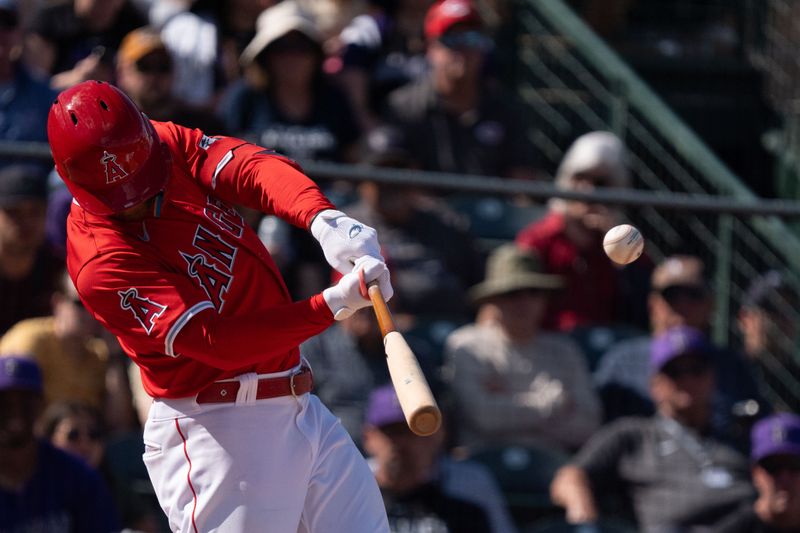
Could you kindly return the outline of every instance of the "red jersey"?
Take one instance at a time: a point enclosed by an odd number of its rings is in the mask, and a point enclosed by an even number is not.
[[[141,369],[144,388],[151,396],[173,398],[191,396],[212,382],[248,372],[267,373],[289,369],[299,363],[298,344],[333,324],[333,317],[321,294],[293,303],[278,268],[257,236],[232,206],[243,205],[281,218],[306,229],[317,212],[334,207],[293,162],[260,147],[231,137],[210,137],[176,124],[152,122],[161,140],[168,145],[172,159],[170,175],[159,210],[142,220],[127,222],[91,214],[74,202],[67,223],[67,267],[85,307],[117,337],[123,349]]]

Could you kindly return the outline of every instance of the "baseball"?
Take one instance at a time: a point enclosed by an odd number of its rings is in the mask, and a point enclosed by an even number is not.
[[[611,228],[606,234],[603,241],[603,246],[606,253],[609,258],[616,263],[623,265],[628,264],[634,261],[642,254],[644,246],[644,240],[639,230],[633,226],[628,224],[623,224]]]

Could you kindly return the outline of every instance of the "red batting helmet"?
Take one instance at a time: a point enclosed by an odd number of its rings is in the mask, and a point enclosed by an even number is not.
[[[105,215],[122,211],[153,196],[163,189],[169,177],[170,157],[168,148],[160,140],[150,121],[122,91],[107,83],[96,81],[85,81],[61,92],[51,106],[48,118],[48,137],[57,171],[79,204],[91,213]]]

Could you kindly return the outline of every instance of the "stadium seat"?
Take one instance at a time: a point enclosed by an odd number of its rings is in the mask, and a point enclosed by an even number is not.
[[[465,321],[449,317],[417,315],[412,326],[403,332],[404,336],[421,349],[432,355],[437,364],[441,365],[443,362],[443,352],[446,339],[450,333],[465,323]]]
[[[569,336],[576,341],[584,353],[591,372],[595,370],[599,360],[606,351],[614,344],[626,339],[648,334],[637,328],[625,325],[599,325],[597,326],[588,326],[575,328],[569,332]]]
[[[494,196],[480,196],[459,194],[447,198],[447,205],[456,212],[466,217],[468,221],[471,234],[481,243],[490,248],[502,241],[513,240],[517,233],[528,224],[544,215],[546,207],[539,204],[524,206],[517,205],[507,199]]]
[[[549,486],[556,471],[567,462],[569,456],[557,450],[533,446],[503,446],[476,450],[469,455],[469,459],[484,464],[494,475],[505,497],[513,517],[518,524],[527,523],[551,514],[556,510],[549,497]]]

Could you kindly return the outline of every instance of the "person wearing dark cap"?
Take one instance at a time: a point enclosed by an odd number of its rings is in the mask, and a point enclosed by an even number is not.
[[[512,533],[515,529],[496,482],[489,471],[481,465],[470,461],[453,461],[443,453],[444,429],[428,437],[416,436],[408,427],[394,388],[389,384],[375,388],[370,394],[363,429],[364,448],[384,499],[392,532],[420,531],[435,531],[458,533]]]
[[[0,169],[0,293],[4,302],[0,309],[0,335],[21,319],[50,314],[50,297],[57,287],[59,270],[64,267],[62,262],[56,258],[45,244],[45,221],[47,192],[46,173],[37,167],[13,164]]]
[[[800,416],[788,413],[779,413],[757,422],[752,428],[751,439],[752,479],[759,495],[754,502],[748,502],[712,529],[712,533],[764,533],[795,532],[800,531]]]
[[[611,494],[621,497],[623,506],[630,509],[640,531],[687,531],[712,525],[753,496],[746,457],[729,444],[729,436],[711,424],[711,402],[714,391],[713,349],[701,331],[685,326],[680,326],[666,330],[654,340],[650,354],[650,393],[657,410],[657,414],[649,418],[625,417],[605,426],[587,442],[570,464],[560,469],[551,485],[552,500],[566,509],[566,519],[573,523],[590,523],[607,514],[607,510],[599,508]]]
[[[174,62],[158,31],[149,27],[140,27],[128,33],[122,41],[116,56],[116,73],[118,86],[125,91],[146,115],[153,120],[172,121],[193,128],[199,128],[209,135],[226,135],[224,122],[209,110],[189,106],[174,96]]]
[[[776,270],[770,270],[753,279],[743,297],[737,318],[737,322],[742,339],[742,348],[746,356],[758,370],[761,384],[776,405],[792,412],[800,412],[800,359],[796,357],[800,318],[797,311],[800,298],[797,288],[790,283],[787,273]]]
[[[528,179],[539,178],[537,154],[523,128],[525,111],[515,98],[488,81],[485,68],[487,55],[493,46],[477,8],[471,0],[439,0],[432,5],[425,16],[424,27],[429,74],[392,91],[387,97],[383,120],[402,128],[408,136],[410,150],[425,170]]]
[[[47,84],[32,76],[22,60],[23,36],[19,23],[15,0],[1,0],[0,5],[0,88],[0,140],[46,142],[46,120],[50,105],[56,94]],[[0,161],[0,166],[5,166],[16,160],[11,157],[2,157]],[[50,164],[42,164],[42,168],[48,168]]]
[[[594,375],[595,384],[603,399],[607,420],[627,415],[650,414],[653,408],[649,396],[650,388],[649,355],[654,338],[677,326],[687,326],[709,333],[714,310],[714,293],[705,263],[696,255],[676,254],[667,257],[657,264],[651,275],[650,291],[646,301],[651,335],[643,335],[623,340],[611,346],[601,357]],[[714,401],[714,419],[718,425],[734,425],[738,423],[736,412],[741,406],[752,405],[757,407],[759,417],[765,415],[771,408],[760,392],[754,378],[755,369],[738,351],[715,345],[716,397]],[[743,441],[747,441],[747,428],[743,435]]]
[[[547,444],[565,451],[577,449],[599,426],[601,418],[600,403],[594,391],[583,354],[575,343],[564,335],[540,331],[548,298],[563,286],[563,278],[545,272],[539,257],[510,243],[496,248],[488,258],[485,280],[469,289],[470,298],[478,308],[479,321],[461,327],[448,336],[445,347],[446,373],[454,407],[457,413],[455,443],[473,451],[487,446]]]
[[[35,422],[41,411],[42,381],[38,366],[30,358],[19,356],[0,359],[0,531],[27,531],[107,533],[118,530],[118,521],[111,496],[100,475],[81,460],[36,437],[34,433]]]

